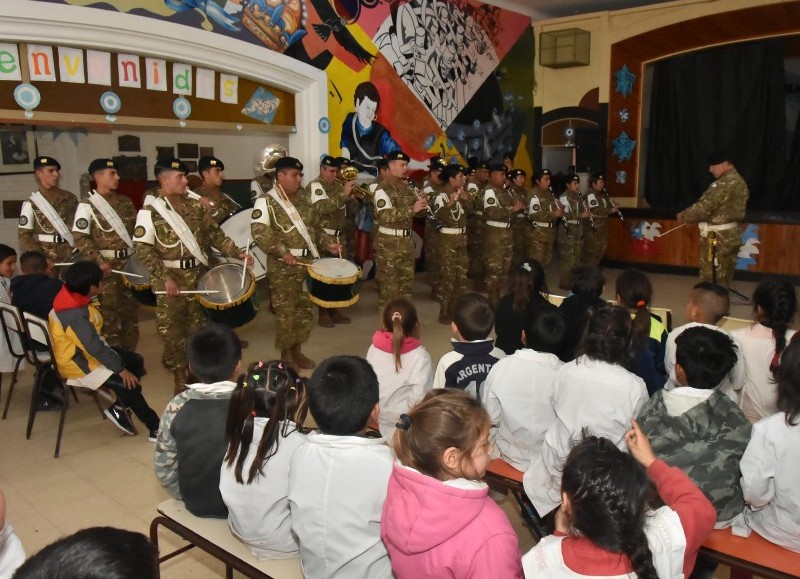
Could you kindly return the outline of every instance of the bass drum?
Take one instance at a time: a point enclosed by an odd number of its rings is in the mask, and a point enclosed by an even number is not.
[[[258,247],[252,239],[250,226],[252,209],[245,209],[234,214],[223,221],[220,225],[221,228],[226,235],[235,241],[238,247],[244,249],[250,239],[250,248],[249,252],[255,262],[251,268],[252,273],[256,280],[265,279],[267,272],[267,256]],[[226,259],[232,263],[239,265],[242,261],[229,258]],[[227,260],[219,255],[216,249],[211,250],[218,255],[221,260]]]
[[[156,297],[151,288],[151,280],[150,271],[141,262],[136,255],[132,255],[124,264],[123,269],[126,273],[135,274],[130,276],[121,274],[123,283],[131,292],[137,301],[144,306],[156,307]]]
[[[359,285],[361,277],[361,270],[357,265],[347,260],[332,257],[317,259],[309,266],[306,281],[306,285],[311,301],[321,307],[330,308],[344,308],[356,303],[359,299]]]
[[[212,267],[198,279],[197,290],[203,290],[217,292],[206,294],[197,294],[196,298],[210,320],[234,328],[240,327],[253,319],[257,313],[253,300],[255,289],[255,278],[252,272],[248,268],[244,282],[244,287],[242,287],[242,266],[234,263],[223,263]]]

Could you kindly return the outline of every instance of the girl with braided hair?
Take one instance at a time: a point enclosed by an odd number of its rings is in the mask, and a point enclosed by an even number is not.
[[[525,578],[634,577],[641,579],[667,579],[689,577],[694,566],[698,550],[715,525],[716,513],[711,503],[683,472],[657,459],[646,436],[635,420],[631,419],[632,428],[625,433],[625,442],[631,454],[624,453],[605,437],[586,436],[571,451],[564,464],[561,488],[562,505],[556,514],[556,532],[542,540],[522,558]]]
[[[284,361],[251,363],[246,374],[241,375],[231,396],[226,426],[227,451],[221,468],[220,491],[229,512],[228,520],[232,533],[250,548],[254,555],[261,559],[280,559],[296,557],[299,551],[297,539],[292,535],[288,496],[289,488],[289,459],[305,437],[302,430],[308,412],[307,383]]]
[[[794,288],[788,281],[778,278],[764,279],[757,287],[752,296],[755,323],[750,327],[736,330],[731,333],[741,341],[741,356],[744,361],[745,375],[741,406],[747,418],[754,422],[777,412],[777,390],[772,378],[778,366],[780,356],[795,331],[788,329],[796,313],[797,300]]]

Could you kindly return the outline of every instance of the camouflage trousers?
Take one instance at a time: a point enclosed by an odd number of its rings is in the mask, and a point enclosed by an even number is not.
[[[527,233],[532,227],[529,220],[523,215],[514,215],[512,218],[512,232],[513,246],[512,259],[511,263],[515,265],[528,257],[527,250],[526,237]]]
[[[582,233],[580,224],[569,224],[569,234],[563,227],[559,228],[557,236],[558,242],[559,270],[560,275],[559,286],[563,289],[568,289],[570,286],[570,275],[573,268],[579,265],[581,261]]]
[[[43,253],[55,263],[64,263],[70,261],[75,250],[67,243],[56,243],[40,242],[43,249]],[[62,268],[60,269],[64,270],[67,268]]]
[[[193,297],[168,297],[164,295],[156,295],[156,329],[164,344],[162,363],[167,370],[172,371],[180,370],[187,367],[186,352],[186,338],[193,331],[206,323],[206,317],[201,307]],[[180,288],[184,290],[194,290],[197,286],[197,280],[204,270],[200,267],[188,270],[169,269],[169,274],[176,279]],[[158,279],[153,279],[153,290],[164,290],[164,281]]]
[[[469,261],[468,277],[482,280],[485,273],[482,250],[484,233],[486,227],[482,215],[467,215],[467,249]]]
[[[597,225],[595,231],[591,230],[591,228],[588,224],[584,225],[583,238],[583,242],[581,246],[581,265],[597,267],[604,255],[608,244],[609,232],[608,226]]]
[[[443,303],[450,303],[465,290],[468,264],[467,247],[467,239],[465,234],[440,234],[439,252],[441,261],[441,267],[439,272],[440,290]]]
[[[699,269],[700,277],[703,281],[713,282],[714,270],[712,246],[714,236],[716,236],[717,245],[716,250],[717,259],[716,274],[716,283],[726,288],[730,288],[733,278],[737,258],[741,243],[739,227],[716,232],[709,232],[707,237],[700,239]]]
[[[432,285],[438,280],[441,267],[440,244],[441,235],[433,224],[432,220],[426,218],[425,223],[425,237],[424,241],[425,257],[425,270],[428,274],[428,279]]]
[[[138,343],[139,335],[138,317],[139,309],[139,303],[124,284],[122,274],[110,273],[104,277],[105,291],[99,296],[100,310],[103,316],[103,334],[108,344],[113,347],[120,347],[127,350],[135,351]],[[117,264],[113,264],[115,269],[122,269]]]
[[[411,300],[415,264],[413,243],[411,237],[399,237],[378,232],[375,238],[374,251],[374,259],[380,276],[379,291],[379,312],[392,299],[402,297]]]
[[[276,333],[275,338],[275,347],[280,352],[307,341],[310,334],[313,318],[312,305],[304,285],[306,277],[306,268],[298,266],[289,266],[270,256],[269,261],[269,284],[275,316]]]
[[[495,306],[503,288],[504,278],[508,274],[511,264],[513,235],[511,229],[502,229],[486,225],[484,230],[483,249],[486,287],[489,298]]]
[[[526,257],[537,260],[543,267],[547,267],[552,260],[554,247],[556,236],[556,228],[548,228],[538,227],[529,229],[526,236]]]

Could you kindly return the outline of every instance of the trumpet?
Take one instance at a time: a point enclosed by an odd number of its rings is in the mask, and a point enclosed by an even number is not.
[[[422,191],[411,183],[407,181],[406,183],[409,189],[420,199],[425,200],[426,204],[426,218],[429,219],[434,226],[437,231],[441,230],[444,226],[438,218],[433,210],[428,203],[427,198],[423,191]]]
[[[336,180],[343,185],[356,179],[359,173],[358,169],[351,165],[347,165],[340,172],[340,176],[336,176]],[[371,197],[371,193],[369,189],[360,184],[356,184],[351,191],[351,195],[366,200]]]

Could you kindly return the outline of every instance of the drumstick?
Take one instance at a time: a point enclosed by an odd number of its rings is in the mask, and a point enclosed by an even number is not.
[[[342,255],[341,246],[339,238],[339,237],[338,233],[336,236],[336,240],[338,248],[338,255],[340,260],[342,260]]]
[[[251,240],[248,236],[246,245],[245,256],[243,264],[240,288],[242,290],[244,289],[246,273],[247,271],[247,260],[249,255],[250,245]]]
[[[111,272],[131,277],[141,278],[145,277],[143,275],[127,272],[119,270],[112,269]]]
[[[330,268],[323,266],[319,265],[313,266],[315,265],[312,263],[307,263],[299,261],[296,261],[294,265],[306,267],[310,267],[314,266],[315,268],[321,270],[329,270]]]
[[[220,293],[219,290],[180,290],[179,294],[200,294],[204,295]],[[166,295],[168,291],[161,290],[157,290],[152,292],[157,295]]]
[[[683,223],[671,229],[666,231],[667,232],[660,233],[658,237],[662,237],[687,225],[689,224],[687,223]]]
[[[57,262],[59,263],[54,263],[55,266],[60,266],[58,267],[65,266],[70,266],[74,264],[71,262]]]

